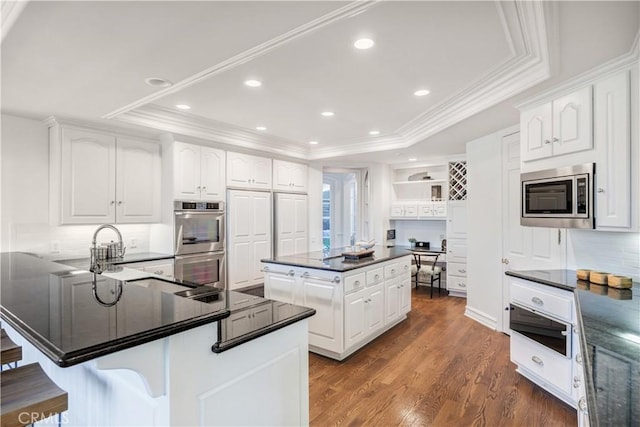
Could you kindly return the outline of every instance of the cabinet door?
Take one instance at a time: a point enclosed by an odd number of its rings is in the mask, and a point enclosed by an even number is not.
[[[250,285],[250,281],[253,270],[247,267],[253,265],[253,237],[252,224],[254,215],[252,193],[244,191],[229,191],[229,203],[227,211],[228,263],[228,280],[230,289],[234,289]]]
[[[404,205],[402,204],[392,204],[391,207],[391,211],[390,213],[391,217],[396,218],[402,217],[404,214]]]
[[[296,278],[292,275],[279,274],[278,272],[275,273],[269,273],[265,274],[265,298],[272,299],[278,301],[294,304],[294,293],[296,285]],[[286,271],[284,267],[288,266],[283,266],[283,273]]]
[[[401,316],[406,314],[411,311],[411,277],[409,276],[402,279],[400,284],[399,297],[399,315]]]
[[[347,349],[357,344],[366,337],[365,302],[368,294],[363,290],[358,292],[345,296],[345,310],[344,314],[345,322],[344,326],[345,334],[345,348]]]
[[[200,146],[178,142],[174,142],[174,199],[200,200],[200,195],[201,163],[200,158],[201,148]]]
[[[88,224],[115,223],[116,181],[116,142],[115,137],[99,133],[94,133],[76,129],[64,128],[62,132],[61,162],[62,176],[62,224]]]
[[[323,281],[306,278],[302,278],[301,281],[303,292],[303,300],[300,305],[311,308],[316,309],[316,314],[309,319],[309,345],[316,345],[325,349],[339,353],[343,351],[342,299],[342,289],[341,285],[327,281]]]
[[[116,223],[142,223],[159,222],[160,218],[161,183],[161,158],[160,145],[152,143],[147,143],[129,139],[118,138],[116,156]]]
[[[404,217],[411,218],[417,218],[418,216],[418,208],[417,204],[406,204],[405,207],[404,213]]]
[[[293,163],[293,183],[292,190],[300,192],[307,192],[308,188],[308,166],[300,164]]]
[[[252,276],[251,279],[253,284],[262,283],[264,275],[261,270],[263,266],[260,259],[270,258],[272,247],[271,229],[272,225],[271,214],[271,194],[263,192],[252,192],[252,207],[249,215],[252,225],[251,229],[253,250],[253,256],[251,264],[245,265],[245,268],[250,268]]]
[[[552,156],[552,103],[546,103],[546,104],[523,111],[520,118],[521,152],[521,157],[523,161],[528,161]]]
[[[254,166],[250,156],[232,152],[227,152],[227,159],[226,182],[227,186],[232,187],[251,187],[252,173],[252,167]]]
[[[254,308],[252,314],[252,329],[254,330],[268,326],[273,323],[273,312],[272,305],[270,302],[268,303]]]
[[[427,203],[420,203],[418,206],[418,214],[420,218],[428,217],[432,217],[434,215],[433,204],[429,202]]]
[[[201,168],[200,172],[201,200],[212,201],[223,201],[225,198],[225,172],[226,168],[225,157],[225,151],[208,147],[201,147],[201,155],[200,162]]]
[[[252,156],[252,168],[251,166],[252,178],[251,187],[257,189],[261,189],[270,190],[272,186],[272,160],[268,158]]]
[[[251,310],[244,310],[233,313],[227,318],[224,320],[227,334],[227,338],[231,338],[240,336],[246,334],[252,330],[252,320],[251,316],[254,312]]]
[[[467,243],[466,239],[447,239],[447,261],[449,262],[466,263],[467,253]]]
[[[553,101],[553,131],[552,142],[553,148],[553,156],[591,149],[593,146],[592,96],[592,87],[589,86],[578,91]]]
[[[393,278],[395,279],[388,280],[384,282],[385,289],[386,293],[385,298],[385,324],[389,324],[393,322],[398,319],[399,315],[400,285],[400,278]]]
[[[280,193],[275,195],[276,199],[275,210],[276,220],[276,252],[278,256],[283,256],[298,253],[304,253],[308,252],[307,234],[307,222],[308,218],[307,213],[308,203],[306,195],[284,194]]]
[[[631,177],[630,126],[629,73],[625,72],[595,84],[594,115],[594,130],[598,153],[595,180],[596,195],[595,206],[596,227],[630,228],[631,224]]]
[[[294,176],[294,164],[289,162],[278,160],[273,160],[273,190],[291,191],[293,190]]]
[[[466,225],[467,219],[466,201],[450,201],[448,208],[447,235],[448,239],[453,238],[462,238],[466,237],[467,229]]]
[[[366,290],[368,295],[366,306],[365,308],[366,312],[366,320],[367,336],[381,330],[385,323],[385,306],[384,289],[382,285],[378,285]]]

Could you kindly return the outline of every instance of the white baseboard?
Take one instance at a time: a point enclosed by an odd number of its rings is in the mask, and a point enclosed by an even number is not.
[[[465,316],[466,316],[476,321],[493,330],[497,330],[497,320],[493,317],[481,311],[475,309],[467,305],[465,311]]]

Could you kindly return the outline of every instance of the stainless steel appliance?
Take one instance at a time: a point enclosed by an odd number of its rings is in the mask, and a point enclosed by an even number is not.
[[[580,165],[521,174],[521,225],[560,228],[595,228],[595,222],[593,200],[595,165],[594,163]]]
[[[174,201],[174,250],[175,254],[174,267],[174,277],[182,282],[191,284],[212,286],[222,289],[226,288],[225,233],[225,219],[224,202]]]
[[[572,326],[560,320],[551,318],[543,315],[532,309],[522,307],[514,304],[510,304],[510,329],[568,358],[572,358],[571,336]]]
[[[225,221],[224,202],[174,201],[174,231],[175,235],[174,246],[176,255],[181,255],[217,251],[225,250]]]

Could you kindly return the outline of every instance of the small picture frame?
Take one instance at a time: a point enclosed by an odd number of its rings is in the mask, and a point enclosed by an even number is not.
[[[442,196],[442,186],[440,185],[433,185],[431,188],[431,197],[432,201],[434,201],[441,200]]]

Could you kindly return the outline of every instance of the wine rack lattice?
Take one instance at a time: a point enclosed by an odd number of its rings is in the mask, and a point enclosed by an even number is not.
[[[461,161],[459,162],[449,162],[449,200],[466,200],[467,194],[467,170],[466,161]]]

